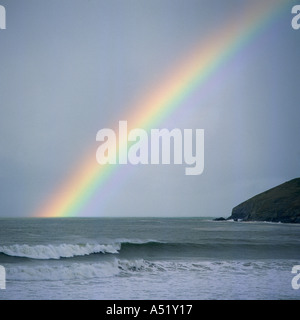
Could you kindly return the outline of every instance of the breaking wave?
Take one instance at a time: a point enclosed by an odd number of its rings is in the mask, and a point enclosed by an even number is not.
[[[0,253],[13,257],[36,259],[41,260],[56,259],[77,257],[82,256],[86,256],[94,254],[119,254],[121,250],[128,251],[137,250],[137,248],[156,248],[164,243],[153,240],[146,241],[138,240],[131,240],[123,239],[111,244],[86,243],[76,244],[65,244],[52,245],[54,244],[40,245],[16,244],[4,246],[0,246]]]
[[[247,275],[250,274],[259,276],[263,273],[267,273],[274,268],[285,271],[287,262],[283,261],[270,261],[266,262],[262,261],[204,261],[200,262],[156,261],[150,261],[142,259],[131,260],[114,258],[114,261],[98,263],[73,263],[66,265],[45,265],[27,266],[27,265],[11,267],[7,267],[7,280],[16,281],[50,281],[73,280],[90,280],[94,282],[103,278],[119,276],[131,276],[138,273],[156,274],[160,274],[165,272],[184,275],[187,272],[195,272],[198,276],[203,275],[207,276],[222,273],[226,275],[231,272]]]
[[[134,259],[152,257],[150,258],[183,257],[210,257],[214,258],[218,257],[223,258],[225,253],[229,253],[231,257],[240,258],[253,257],[252,253],[255,252],[255,258],[268,258],[283,258],[290,249],[293,254],[294,247],[288,248],[283,244],[279,243],[270,244],[260,242],[258,243],[251,239],[238,243],[234,241],[215,240],[210,242],[204,241],[201,243],[162,242],[154,240],[138,240],[118,239],[111,243],[87,243],[69,244],[65,243],[61,244],[41,244],[37,245],[19,244],[0,246],[0,257],[4,255],[3,259],[13,260],[24,259],[43,260],[76,258],[82,260],[81,256],[88,260],[100,258],[99,255],[106,259],[109,255],[124,259]]]
[[[137,272],[145,271],[146,272],[164,271],[165,269],[161,266],[141,259],[135,260],[125,260],[113,259],[115,260],[110,262],[94,263],[91,264],[87,263],[73,263],[69,265],[49,265],[27,266],[23,266],[9,267],[7,270],[7,280],[24,281],[47,281],[70,280],[75,280],[73,279],[82,280],[93,279],[93,281],[99,278],[118,275],[122,276]]]
[[[120,244],[91,244],[87,243],[85,244],[70,244],[48,245],[40,245],[30,246],[26,244],[21,244],[23,245],[16,244],[8,246],[0,246],[0,252],[6,255],[17,257],[22,257],[34,259],[53,259],[68,258],[78,256],[83,256],[98,253],[108,253],[113,254],[117,253],[120,249]]]

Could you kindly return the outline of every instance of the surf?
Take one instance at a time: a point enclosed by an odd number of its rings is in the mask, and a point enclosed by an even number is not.
[[[28,258],[42,260],[68,258],[79,256],[84,256],[92,254],[101,253],[109,253],[111,254],[118,253],[120,249],[120,244],[91,244],[87,243],[85,244],[67,244],[51,245],[53,244],[45,245],[33,245],[35,246],[24,244],[20,245],[16,244],[8,246],[0,246],[0,253],[10,256]]]

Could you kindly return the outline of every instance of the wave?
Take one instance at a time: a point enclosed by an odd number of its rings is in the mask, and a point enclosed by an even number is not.
[[[199,250],[199,248],[205,249],[206,245],[202,244],[190,243],[162,242],[154,240],[136,240],[120,239],[113,243],[109,244],[93,244],[89,243],[79,244],[65,244],[52,245],[54,244],[40,245],[16,244],[5,246],[0,246],[0,254],[3,254],[12,258],[27,258],[41,260],[69,258],[94,255],[95,254],[119,254],[122,258],[127,257],[132,258],[132,256],[148,254],[160,254],[164,255],[171,252],[176,254],[179,253],[185,254],[193,250]]]
[[[46,281],[79,280],[89,280],[96,282],[100,279],[117,276],[121,277],[128,276],[132,276],[145,273],[155,275],[166,272],[175,276],[179,274],[186,275],[186,272],[194,272],[198,275],[196,276],[218,274],[222,272],[225,274],[233,272],[248,275],[249,273],[258,275],[264,272],[268,272],[273,269],[280,270],[285,270],[295,263],[295,261],[272,260],[266,261],[192,261],[185,262],[181,261],[150,261],[142,259],[129,260],[125,259],[116,259],[109,262],[95,263],[74,263],[67,265],[49,265],[25,266],[7,267],[6,272],[7,280],[12,281]]]
[[[92,244],[88,243],[78,244],[65,244],[52,245],[54,244],[40,245],[16,244],[5,246],[0,246],[0,253],[13,257],[26,258],[41,260],[56,259],[77,257],[82,256],[86,256],[94,254],[119,254],[122,248],[124,250],[132,248],[134,250],[138,247],[154,247],[158,246],[163,243],[152,240],[135,240],[121,239],[111,244]]]
[[[160,266],[142,259],[134,260],[124,260],[114,259],[114,261],[98,263],[73,263],[69,265],[51,265],[25,266],[10,267],[6,269],[7,273],[7,280],[22,281],[47,281],[70,280],[78,279],[76,280],[90,279],[95,280],[100,278],[119,275],[122,276],[143,271],[149,272],[158,270],[163,271],[164,269]]]
[[[233,239],[226,239],[218,238],[213,241],[199,241],[199,243],[187,242],[165,242],[153,240],[141,240],[117,239],[110,243],[91,243],[69,244],[65,243],[61,244],[41,244],[37,245],[19,244],[0,246],[0,262],[16,262],[22,259],[47,260],[54,259],[68,259],[73,258],[77,261],[83,257],[87,260],[98,260],[101,254],[103,259],[109,259],[109,255],[125,259],[136,259],[140,258],[145,259],[150,258],[175,258],[180,257],[191,258],[195,257],[210,258],[224,258],[229,256],[233,258],[289,258],[294,256],[299,251],[300,243],[296,244],[284,243],[275,242],[271,244],[265,241],[256,241],[252,239],[247,239],[238,242]]]
[[[120,244],[91,244],[88,243],[84,244],[76,244],[42,245],[38,245],[32,246],[25,244],[20,245],[16,244],[8,246],[0,246],[0,253],[11,256],[16,257],[22,257],[34,259],[52,259],[69,258],[77,256],[83,256],[98,253],[107,253],[114,254],[119,252],[120,248]]]

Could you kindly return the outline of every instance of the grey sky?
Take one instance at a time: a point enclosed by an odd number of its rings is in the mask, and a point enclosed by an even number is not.
[[[122,116],[127,113],[138,95],[163,77],[168,69],[182,59],[197,44],[242,12],[250,1],[232,0],[117,0],[110,1],[94,0],[0,0],[7,10],[7,30],[0,30],[0,133],[0,216],[30,216],[60,185],[68,176],[74,166],[93,145],[97,148],[95,138],[98,130],[105,127],[115,127]],[[90,215],[109,216],[229,216],[233,206],[259,192],[300,175],[300,134],[299,81],[300,32],[291,28],[291,7],[259,35],[241,52],[212,77],[206,91],[197,91],[160,127],[173,128],[205,128],[205,170],[201,176],[184,176],[184,166],[149,165],[132,167],[121,180],[116,176],[108,183],[106,196],[99,195],[99,211],[91,210]]]

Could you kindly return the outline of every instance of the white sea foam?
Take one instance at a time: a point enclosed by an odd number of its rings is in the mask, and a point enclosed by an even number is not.
[[[77,244],[41,245],[29,246],[31,245],[23,244],[21,245],[17,244],[6,246],[0,246],[0,252],[10,256],[19,257],[23,257],[35,259],[52,259],[69,258],[71,257],[89,255],[95,253],[109,253],[114,254],[119,252],[120,248],[120,244],[91,244],[88,243],[84,244]]]
[[[28,263],[21,265],[7,265],[6,270],[8,290],[1,292],[3,299],[75,299],[129,299],[251,299],[274,299],[299,298],[299,292],[291,289],[291,277],[290,269],[297,261],[272,260],[212,261],[152,261],[141,259],[127,260],[114,257],[107,261],[88,263],[66,261],[47,261]]]
[[[26,265],[20,266],[16,266],[7,268],[7,279],[17,281],[52,281],[65,280],[88,279],[106,278],[110,276],[127,276],[139,273],[155,274],[167,271],[176,272],[191,270],[190,271],[202,270],[203,266],[195,264],[160,261],[153,262],[142,259],[130,260],[116,258],[111,261],[107,261],[99,263],[76,263],[61,265],[50,265],[52,264],[30,266]]]
[[[53,281],[64,280],[87,279],[94,279],[118,275],[124,275],[134,273],[141,271],[150,272],[159,270],[159,266],[142,259],[134,260],[124,260],[114,259],[113,261],[98,263],[74,263],[66,265],[48,265],[27,266],[29,265],[11,267],[7,268],[7,280],[38,281]]]
[[[105,265],[107,264],[91,264],[75,263],[68,266],[57,266],[41,265],[32,267],[26,266],[20,266],[8,268],[7,273],[7,280],[38,281],[50,281],[67,280],[99,278],[101,276],[108,276],[114,274],[113,269]]]
[[[233,273],[243,275],[241,274],[255,276],[267,271],[271,271],[275,266],[277,270],[285,270],[286,263],[275,261],[277,262],[269,263],[258,261],[253,262],[237,261],[207,261],[197,262],[153,261],[141,259],[132,260],[120,259],[115,258],[111,261],[107,261],[99,263],[75,263],[63,265],[59,264],[51,265],[44,265],[28,266],[28,265],[9,267],[7,269],[7,279],[15,281],[52,281],[65,280],[88,279],[96,280],[100,278],[106,278],[112,276],[129,276],[139,273],[143,273],[155,275],[163,273],[168,273],[179,274],[189,272],[195,272],[198,276],[203,275],[210,277],[212,275],[222,275],[227,276]]]
[[[79,256],[83,256],[92,254],[97,253],[104,253],[117,254],[121,249],[122,244],[135,244],[139,245],[155,243],[160,243],[159,241],[153,240],[129,239],[123,238],[119,238],[121,239],[116,239],[114,243],[108,244],[89,243],[75,244],[66,244],[66,243],[54,245],[53,244],[41,245],[16,244],[4,246],[0,246],[0,252],[13,257],[22,257],[34,259],[52,259],[69,258]]]

